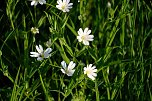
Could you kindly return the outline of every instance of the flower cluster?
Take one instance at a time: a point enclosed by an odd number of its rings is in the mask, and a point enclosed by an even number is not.
[[[41,45],[37,46],[36,44],[36,48],[37,52],[30,52],[31,55],[29,56],[33,57],[37,57],[37,60],[40,61],[44,59],[44,58],[48,58],[52,55],[50,54],[52,50],[53,49],[49,48],[45,49],[47,50],[43,50],[43,47]],[[61,69],[62,73],[66,74],[68,76],[72,76],[74,74],[75,70],[74,67],[75,69],[76,64],[72,61],[70,62],[68,66],[67,65],[65,61],[63,61],[61,62],[62,68]],[[88,64],[90,65],[87,65],[87,67],[84,67],[84,74],[88,74],[87,75],[90,79],[95,80],[95,78],[97,75],[96,71],[97,72],[96,66],[92,66],[92,64]],[[47,43],[51,41],[50,39]]]
[[[72,61],[70,62],[68,66],[67,65],[64,60],[63,62],[62,60],[61,64],[63,68],[61,69],[62,73],[69,75],[67,76],[72,76],[74,74],[75,70],[74,67],[75,69],[76,64]],[[97,75],[96,71],[97,72],[96,66],[92,66],[92,64],[88,64],[90,65],[87,65],[87,67],[84,67],[84,74],[88,74],[87,75],[90,79],[95,80],[95,78]]]
[[[51,56],[52,48],[50,48],[52,44],[51,41],[51,39],[48,40],[50,41],[47,41],[45,45],[47,46],[47,48],[45,51],[41,45],[36,45],[36,48],[37,52],[30,52],[30,56],[32,57],[36,57],[38,61],[42,61],[43,59],[48,58]],[[91,34],[91,30],[90,29],[86,27],[84,30],[84,32],[82,28],[79,28],[78,32],[77,30],[78,36],[77,35],[78,42],[82,42],[83,44],[88,46],[89,45],[90,45],[89,41],[93,41],[94,35],[89,35]],[[68,76],[72,76],[74,74],[75,70],[76,63],[75,63],[72,61],[68,62],[70,63],[68,64],[64,61],[62,61],[61,64],[62,66],[61,71],[62,73],[67,75]],[[56,8],[64,12],[69,12],[73,5],[73,3],[70,3],[70,0],[57,0],[57,3]],[[89,64],[85,67],[84,68],[84,74],[86,74],[90,79],[95,80],[95,78],[97,75],[97,71],[96,66],[91,65],[93,64]],[[36,6],[38,3],[42,5],[47,3],[46,2],[45,0],[29,0],[33,2],[31,2],[31,6]],[[35,34],[39,33],[39,29],[36,27],[32,27],[31,30],[32,33]],[[79,0],[77,1],[80,2]]]

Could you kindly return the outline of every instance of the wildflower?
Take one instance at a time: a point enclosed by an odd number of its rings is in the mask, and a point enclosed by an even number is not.
[[[37,57],[37,60],[40,61],[44,59],[45,58],[47,58],[51,56],[50,52],[53,50],[50,48],[48,48],[44,51],[42,46],[41,45],[37,46],[36,44],[36,48],[37,52],[30,52],[31,55],[29,56],[33,57]]]
[[[94,36],[93,35],[89,35],[91,32],[92,31],[87,28],[84,29],[84,33],[81,27],[78,32],[79,36],[77,36],[77,38],[79,42],[83,42],[84,45],[89,45],[89,41],[93,41]]]
[[[109,1],[107,4],[108,9],[109,8],[111,8],[111,3]]]
[[[49,39],[46,43],[47,48],[48,47],[51,47],[51,39]]]
[[[57,3],[58,5],[55,6],[60,10],[64,12],[69,12],[70,10],[68,9],[71,9],[73,4],[74,3],[70,3],[69,4],[70,0],[65,0],[61,1],[63,0],[58,0]]]
[[[39,29],[35,27],[32,27],[31,30],[32,33],[35,34],[39,33]]]
[[[69,75],[67,76],[72,76],[75,71],[74,67],[75,67],[76,64],[72,61],[69,63],[68,68],[67,65],[64,60],[63,62],[62,60],[61,64],[63,68],[62,70],[61,68],[62,73]]]
[[[80,0],[77,1],[80,2]]]
[[[95,78],[97,75],[96,71],[97,73],[97,69],[94,69],[97,67],[95,66],[92,67],[92,64],[88,64],[90,65],[87,65],[87,67],[84,67],[84,74],[88,74],[87,75],[90,79],[95,80]]]
[[[32,7],[34,5],[35,7],[38,3],[42,5],[47,3],[46,2],[45,0],[29,0],[32,1],[31,4]]]

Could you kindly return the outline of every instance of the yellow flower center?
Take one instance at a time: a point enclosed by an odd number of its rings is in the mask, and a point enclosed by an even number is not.
[[[91,70],[87,70],[86,73],[86,74],[90,74],[91,72]]]
[[[41,53],[41,57],[44,58],[44,53]]]
[[[64,9],[66,8],[66,3],[63,3],[61,8]]]
[[[85,40],[85,36],[84,35],[80,37],[82,38],[80,39]]]

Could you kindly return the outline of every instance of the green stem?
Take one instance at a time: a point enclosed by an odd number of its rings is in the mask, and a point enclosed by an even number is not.
[[[39,75],[42,87],[46,97],[46,101],[51,101],[50,96],[49,96],[44,84],[40,70],[38,70]]]

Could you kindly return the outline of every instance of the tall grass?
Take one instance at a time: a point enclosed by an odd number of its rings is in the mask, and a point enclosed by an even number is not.
[[[136,0],[80,0],[80,4],[75,0],[71,0],[73,7],[68,13],[64,13],[56,8],[56,0],[47,0],[45,5],[30,6],[30,1],[18,0],[5,0],[0,2],[0,62],[0,101],[40,101],[89,101],[137,101],[152,101],[152,33],[152,1]],[[45,44],[50,38],[52,42],[51,45],[52,50],[51,57],[42,61],[38,61],[34,58],[30,57],[30,52],[35,50],[36,45],[40,44],[45,48],[47,48]],[[89,46],[85,46],[77,41],[77,31],[81,28],[87,28],[91,29],[94,39]],[[73,76],[69,77],[61,72],[61,61],[68,63],[73,60],[76,64],[76,70]],[[83,68],[88,64],[92,64],[96,66],[98,70],[96,79],[93,81],[83,74]],[[31,33],[31,27],[35,27],[39,28],[40,34],[35,34]],[[108,2],[112,5],[108,7]]]

